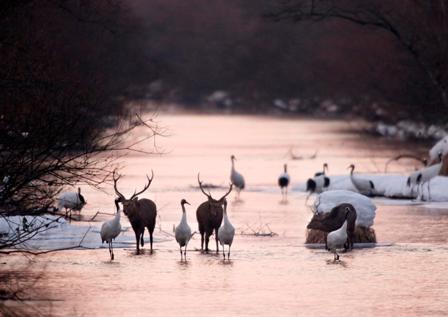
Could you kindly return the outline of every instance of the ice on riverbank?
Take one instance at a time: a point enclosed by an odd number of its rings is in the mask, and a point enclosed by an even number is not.
[[[321,195],[317,196],[314,202],[314,209],[319,213],[329,213],[332,209],[340,204],[344,203],[348,203],[352,205],[356,210],[357,214],[356,225],[361,226],[368,228],[374,224],[374,220],[376,213],[376,207],[369,198],[365,196],[355,192],[346,190],[332,190],[319,194]]]
[[[107,244],[101,244],[100,229],[101,223],[72,222],[72,223],[67,222],[63,217],[51,215],[45,215],[41,216],[22,216],[4,217],[0,218],[0,240],[5,241],[8,239],[22,237],[32,237],[16,247],[37,250],[50,250],[64,248],[74,248],[78,246],[85,248],[96,248],[107,247]],[[123,248],[127,247],[133,248],[135,244],[135,236],[133,231],[127,223],[122,225],[122,233],[114,240],[114,247]],[[170,240],[166,235],[154,232],[154,243]],[[145,242],[149,243],[149,236],[146,231],[145,236]],[[35,235],[30,232],[38,230]]]
[[[417,197],[417,187],[414,188],[407,186],[407,175],[389,174],[360,174],[361,177],[371,180],[374,183],[376,195],[391,198],[403,198],[412,199]],[[430,201],[439,202],[448,202],[448,177],[440,176],[433,178],[430,182]],[[330,185],[326,191],[337,190],[346,190],[356,192],[356,191],[350,179],[349,175],[340,175],[336,176],[328,176],[330,179]],[[293,190],[298,191],[305,191],[306,187],[306,183],[301,183],[293,187]],[[423,198],[428,201],[428,188],[426,183],[423,188]]]

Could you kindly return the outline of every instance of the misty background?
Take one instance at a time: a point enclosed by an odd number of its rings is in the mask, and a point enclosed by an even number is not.
[[[41,1],[21,0],[3,4],[0,17],[2,30],[0,66],[2,106],[19,115],[29,110],[54,108],[86,113],[93,118],[122,112],[127,100],[152,100],[178,103],[188,108],[209,107],[225,108],[237,112],[269,112],[274,107],[280,111],[318,115],[351,113],[375,120],[380,119],[393,122],[402,119],[444,122],[446,110],[439,88],[428,75],[427,68],[435,69],[446,94],[446,39],[447,24],[444,1],[430,1],[424,4],[418,1],[367,1],[361,4],[357,1],[321,1],[189,0],[76,1],[56,0]],[[371,25],[356,24],[349,20],[331,17],[315,19],[296,16],[301,9],[310,10],[310,5],[323,10],[336,6],[369,20],[365,13],[375,10],[386,17],[400,32],[403,41],[411,41],[420,56],[420,60],[388,30]]]

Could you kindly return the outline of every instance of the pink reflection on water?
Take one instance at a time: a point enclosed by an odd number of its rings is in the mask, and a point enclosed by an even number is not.
[[[303,181],[321,168],[324,162],[329,163],[330,174],[345,174],[347,165],[355,161],[360,171],[375,172],[392,156],[406,149],[406,145],[392,143],[344,132],[347,122],[290,119],[244,116],[163,115],[159,118],[171,131],[172,137],[158,140],[167,153],[162,156],[134,155],[126,159],[120,189],[127,194],[142,186],[152,168],[155,173],[154,183],[142,197],[154,199],[159,209],[158,229],[170,232],[181,216],[180,200],[185,197],[193,206],[187,206],[188,221],[193,231],[197,231],[196,208],[206,198],[197,188],[197,172],[206,181],[223,187],[210,190],[214,196],[224,195],[229,182],[231,153],[238,157],[237,168],[245,177],[248,188],[241,193],[241,201],[235,202],[231,193],[228,214],[237,231],[260,228],[266,224],[278,235],[271,237],[236,235],[229,264],[223,261],[221,253],[200,254],[200,235],[195,235],[189,245],[186,262],[180,262],[178,248],[174,240],[156,243],[154,254],[145,253],[137,257],[133,245],[115,251],[116,262],[109,262],[107,249],[70,251],[41,256],[32,268],[37,270],[46,264],[46,279],[39,282],[52,299],[61,300],[52,302],[52,314],[59,316],[88,315],[106,316],[191,315],[198,316],[223,315],[268,316],[357,315],[361,313],[366,316],[405,315],[409,316],[442,315],[448,313],[448,275],[434,273],[447,271],[448,265],[447,241],[448,213],[445,209],[432,210],[416,206],[379,206],[375,227],[379,241],[395,245],[359,250],[341,255],[341,263],[332,264],[332,255],[323,250],[312,250],[304,247],[305,227],[312,215],[304,205],[304,194],[289,191],[288,203],[280,203],[281,195],[276,183],[286,161],[293,185]],[[113,188],[108,195],[85,188],[89,204],[82,213],[93,214],[98,210],[113,211]],[[310,155],[319,150],[315,160],[289,160],[286,155],[290,147],[302,155]],[[11,257],[5,260],[10,267],[24,259]],[[49,307],[45,301],[36,306]]]

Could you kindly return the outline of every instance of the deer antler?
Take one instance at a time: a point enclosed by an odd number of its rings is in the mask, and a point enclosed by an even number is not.
[[[117,188],[117,183],[121,176],[121,175],[116,176],[116,168],[113,172],[114,189],[116,194],[120,197],[120,198],[125,199],[124,195],[119,192]]]
[[[209,194],[208,194],[205,192],[202,186],[202,182],[200,180],[200,173],[198,173],[198,183],[201,190],[203,194],[207,196],[208,198],[213,199],[209,191]]]
[[[151,184],[154,177],[153,169],[152,171],[151,169],[152,175],[150,179],[148,175],[146,175],[146,176],[148,180],[148,182],[141,191],[137,192],[134,191],[134,193],[131,197],[130,200],[131,200],[142,193],[148,189]]]
[[[230,184],[229,190],[228,191],[225,195],[220,198],[220,202],[221,201],[230,194],[233,188],[233,184]]]

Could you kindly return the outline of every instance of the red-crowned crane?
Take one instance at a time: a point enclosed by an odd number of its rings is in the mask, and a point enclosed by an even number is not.
[[[231,223],[230,222],[227,213],[227,202],[225,199],[224,201],[223,207],[224,211],[224,215],[222,224],[219,229],[218,232],[218,238],[222,248],[224,260],[226,259],[224,248],[225,245],[228,245],[229,249],[228,250],[228,260],[230,260],[230,249],[233,242],[234,237],[235,233],[235,229]]]
[[[423,187],[427,182],[428,194],[428,200],[431,200],[430,193],[430,181],[435,177],[440,174],[443,165],[442,158],[443,153],[439,151],[439,163],[423,168],[414,172],[408,177],[407,182],[407,186],[411,187],[411,194],[414,185],[417,185],[417,200],[422,200],[423,192]]]
[[[323,168],[322,172],[316,172],[314,176],[316,177],[317,176],[326,175],[326,173],[328,170],[328,165],[329,164],[325,163],[323,164]]]
[[[78,186],[78,192],[64,192],[60,194],[56,200],[57,200],[57,205],[58,211],[65,207],[66,218],[68,215],[70,220],[71,218],[71,212],[74,211],[78,211],[80,212],[86,203],[85,197],[81,194],[81,190]]]
[[[278,178],[278,184],[281,190],[282,198],[282,200],[286,200],[287,198],[287,192],[290,181],[290,177],[287,171],[287,164],[284,164],[284,172],[280,174],[280,175]]]
[[[235,170],[234,162],[236,159],[234,155],[231,155],[231,170],[230,179],[232,184],[236,187],[237,195],[237,199],[239,199],[240,191],[244,189],[245,187],[245,182],[244,178],[240,173]]]
[[[111,259],[111,261],[114,260],[113,246],[112,242],[121,232],[121,228],[120,219],[121,213],[119,205],[118,199],[115,199],[116,213],[115,217],[103,223],[100,233],[101,237],[102,243],[107,242],[109,247],[109,251]]]
[[[189,241],[191,237],[191,229],[187,222],[187,219],[185,205],[186,204],[191,205],[184,199],[181,200],[182,213],[182,217],[179,225],[176,227],[175,232],[175,238],[180,248],[181,260],[182,262],[183,254],[186,262],[186,252]],[[184,251],[182,253],[182,247],[184,247]]]
[[[345,247],[344,246],[347,240],[347,223],[348,225],[347,217],[350,211],[346,211],[345,215],[345,219],[343,225],[338,229],[329,233],[327,236],[327,249],[333,253],[334,255],[334,261],[335,261],[339,260],[339,256],[337,252],[337,249],[341,249]]]
[[[359,176],[354,174],[355,165],[353,164],[352,164],[347,168],[351,170],[350,173],[350,179],[353,185],[357,190],[360,193],[367,196],[374,196],[375,194],[375,188],[374,183],[370,180]]]

